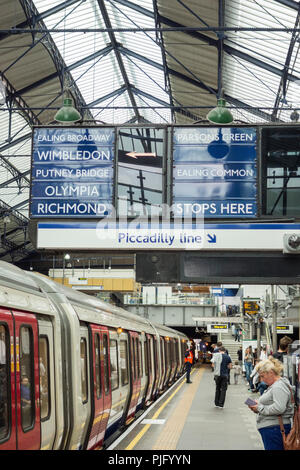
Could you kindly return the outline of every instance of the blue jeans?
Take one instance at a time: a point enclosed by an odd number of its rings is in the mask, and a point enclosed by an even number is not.
[[[252,381],[250,376],[253,369],[253,366],[251,362],[244,362],[246,375],[246,378],[249,383],[250,386],[252,382]]]
[[[261,435],[263,442],[265,450],[284,450],[283,445],[282,434],[281,436],[280,426],[274,425],[276,426],[271,426],[258,429]],[[289,433],[291,429],[291,425],[289,424],[284,424],[285,434]]]
[[[258,392],[259,390],[259,392],[261,396],[268,387],[266,383],[264,382],[259,382],[257,386]]]

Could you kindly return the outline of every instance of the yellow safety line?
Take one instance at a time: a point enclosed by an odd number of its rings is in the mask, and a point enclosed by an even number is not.
[[[153,447],[152,446],[152,450],[176,450],[177,444],[181,435],[184,426],[194,398],[198,388],[201,379],[205,369],[201,368],[199,372],[193,381],[193,385],[189,387],[186,391],[182,396],[180,400],[176,405],[176,407],[164,426]]]
[[[147,431],[151,425],[152,424],[146,424],[142,430],[140,432],[131,442],[125,449],[126,450],[132,450],[135,446],[140,440]],[[172,399],[185,383],[184,379],[183,381],[178,387],[163,404],[157,411],[153,416],[151,419],[155,419],[159,416],[162,411],[166,406]],[[194,369],[191,375],[197,370],[195,369]]]

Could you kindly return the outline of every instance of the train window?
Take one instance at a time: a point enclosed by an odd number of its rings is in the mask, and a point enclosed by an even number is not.
[[[137,377],[138,379],[141,375],[140,364],[139,345],[139,341],[137,337],[135,340],[136,362],[137,360]]]
[[[171,363],[173,364],[175,360],[175,354],[174,345],[174,341],[172,338],[171,343]]]
[[[300,217],[300,211],[299,201],[300,193],[300,178],[299,139],[299,127],[273,128],[263,128],[261,136],[262,180],[262,214],[272,216],[276,218],[281,217]]]
[[[40,384],[40,401],[41,419],[46,420],[50,415],[50,385],[49,362],[49,349],[48,338],[45,336],[39,336],[39,362]]]
[[[0,327],[0,442],[4,440],[8,437],[10,428],[10,401],[9,378],[9,335],[6,326],[2,324]]]
[[[121,341],[120,342],[120,357],[121,377],[121,382],[122,386],[128,384],[129,380],[128,375],[128,354],[127,341],[123,340]]]
[[[144,354],[145,370],[145,374],[147,377],[149,373],[148,358],[147,341],[147,340],[145,340],[144,343]]]
[[[104,382],[105,394],[107,395],[109,392],[109,375],[108,350],[108,339],[107,334],[103,334],[103,344],[104,364]]]
[[[157,349],[157,341],[155,338],[154,343],[154,367],[156,371],[158,367]]]
[[[101,395],[101,366],[100,345],[100,336],[99,334],[95,334],[94,343],[95,367],[95,375],[96,391],[96,395],[97,399],[99,399]]]
[[[81,391],[82,403],[86,403],[88,399],[88,384],[87,363],[87,346],[86,339],[82,337],[80,340],[80,352],[81,374]]]
[[[135,351],[134,344],[134,340],[132,337],[131,341],[132,349],[132,359],[133,375],[133,379],[136,380],[136,364]]]
[[[35,414],[34,385],[34,376],[33,372],[34,368],[33,359],[34,361],[33,340],[33,336],[32,329],[27,326],[21,326],[20,331],[20,367],[21,383],[20,387],[21,401],[21,417],[22,427],[25,432],[33,426]]]
[[[141,374],[140,375],[142,378],[143,374],[143,368],[142,353],[142,344],[140,340],[139,343],[139,354],[140,370]]]
[[[163,351],[163,340],[164,339],[160,338],[160,348],[161,364],[161,368],[162,372],[164,369],[164,365],[163,361],[164,357],[162,356],[164,356]]]
[[[119,381],[118,360],[118,356],[117,341],[115,340],[111,340],[110,343],[110,350],[111,378],[111,389],[114,390],[118,388],[119,386]]]
[[[150,375],[152,372],[152,352],[151,345],[151,341],[148,337],[147,343],[148,353],[148,357],[149,363],[148,361]]]
[[[167,369],[169,367],[170,359],[170,345],[169,341],[165,340],[165,361]]]

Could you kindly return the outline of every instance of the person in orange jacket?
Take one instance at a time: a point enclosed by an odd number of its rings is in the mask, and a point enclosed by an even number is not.
[[[187,350],[185,354],[185,359],[186,377],[186,383],[192,383],[190,380],[190,374],[193,363],[193,353],[191,348]]]

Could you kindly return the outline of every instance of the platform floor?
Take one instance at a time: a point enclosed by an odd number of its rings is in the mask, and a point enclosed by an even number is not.
[[[126,430],[107,450],[133,450],[137,451],[144,450],[263,450],[262,441],[256,427],[256,417],[244,403],[247,397],[258,398],[259,394],[248,393],[248,385],[244,378],[239,377],[239,384],[235,386],[232,372],[231,383],[227,390],[225,405],[223,409],[214,407],[215,384],[209,364],[194,366],[191,377],[192,384],[187,384],[184,377],[178,380],[167,393],[166,393]]]

